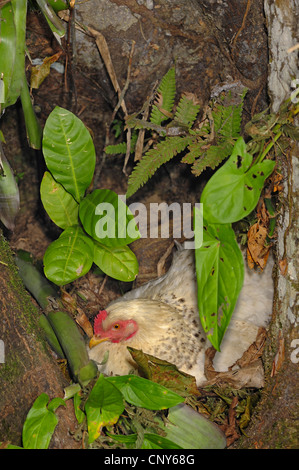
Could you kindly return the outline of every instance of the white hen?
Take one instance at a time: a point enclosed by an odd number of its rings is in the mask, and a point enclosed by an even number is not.
[[[169,271],[163,276],[129,292],[112,303],[96,317],[94,327],[94,336],[90,342],[89,357],[97,362],[100,371],[108,375],[125,375],[137,366],[127,349],[127,346],[139,349],[146,353],[175,364],[179,369],[195,377],[198,386],[203,385],[206,380],[204,372],[205,350],[212,344],[207,340],[200,324],[197,305],[197,288],[193,250],[179,250],[175,255]],[[266,327],[271,316],[273,293],[272,268],[274,262],[270,261],[262,273],[251,271],[245,266],[244,285],[240,295],[232,318],[221,345],[221,353],[217,352],[214,361],[215,370],[225,371],[236,362],[255,340],[260,326]],[[261,382],[259,377],[256,382],[251,380],[250,386],[260,386]]]

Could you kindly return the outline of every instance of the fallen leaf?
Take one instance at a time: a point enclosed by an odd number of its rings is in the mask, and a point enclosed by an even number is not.
[[[266,265],[270,250],[270,246],[265,246],[265,243],[267,235],[267,228],[259,223],[256,223],[248,230],[248,235],[247,258],[252,265],[252,260],[256,264],[263,270]]]
[[[50,65],[57,61],[62,54],[62,51],[59,52],[50,57],[46,57],[41,65],[39,65],[32,67],[31,71],[30,88],[38,89],[42,83],[49,74],[50,72]]]
[[[227,447],[228,447],[240,437],[238,430],[238,427],[236,419],[236,408],[238,404],[238,398],[236,395],[232,400],[229,410],[227,420],[227,422],[220,426],[220,428],[224,433],[226,437],[227,441]]]
[[[76,322],[83,330],[89,338],[92,338],[93,334],[93,329],[91,324],[84,311],[79,307],[77,307],[76,312],[77,310],[77,315],[75,316],[75,320]]]
[[[223,372],[219,372],[214,369],[213,363],[213,359],[216,353],[213,346],[206,351],[205,366],[205,376],[207,377],[207,381],[202,386],[206,387],[214,384],[221,385],[229,385],[235,389],[240,389],[246,387],[260,388],[264,386],[264,371],[263,364],[260,358],[254,359],[250,362],[246,362],[242,367],[233,365],[230,370]]]
[[[257,336],[255,342],[251,345],[249,347],[243,354],[241,358],[237,361],[236,360],[236,364],[242,367],[246,366],[256,361],[262,355],[265,343],[265,341],[267,334],[266,329],[262,327],[260,327],[258,331]]]
[[[168,362],[144,353],[140,350],[128,347],[130,354],[137,364],[139,370],[144,377],[155,382],[184,397],[195,395],[201,395],[197,387],[195,377],[178,370],[176,366]]]

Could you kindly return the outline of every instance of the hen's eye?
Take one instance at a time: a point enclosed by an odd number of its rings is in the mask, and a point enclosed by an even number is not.
[[[120,325],[118,324],[115,324],[113,327],[113,329],[116,329],[114,330],[119,329]]]

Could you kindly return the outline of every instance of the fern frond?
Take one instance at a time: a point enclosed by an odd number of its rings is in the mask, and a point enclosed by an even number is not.
[[[147,182],[149,178],[153,176],[157,169],[163,164],[170,160],[177,154],[181,152],[190,144],[191,140],[190,136],[182,137],[177,136],[167,138],[163,141],[157,144],[156,148],[149,150],[137,164],[129,177],[126,197],[129,197],[137,191],[142,186]]]
[[[192,173],[198,177],[207,167],[214,169],[225,159],[232,153],[233,148],[233,144],[226,140],[221,144],[217,146],[213,145],[208,149],[203,157],[195,161],[191,169]]]
[[[122,143],[107,145],[104,149],[105,153],[108,154],[112,155],[119,154],[126,154],[127,148],[127,142],[120,142]],[[130,153],[133,153],[135,150],[135,148],[138,136],[137,132],[133,132],[131,138]]]
[[[126,120],[126,127],[129,128],[133,128],[136,130],[145,129],[154,131],[161,135],[166,135],[166,131],[165,128],[157,124],[147,121],[143,119],[139,119],[134,117],[129,116]]]
[[[207,143],[204,141],[195,141],[197,142],[192,142],[188,147],[189,152],[185,154],[181,161],[183,163],[193,164],[197,158],[201,156],[204,152],[201,147]]]
[[[237,105],[223,105],[217,104],[212,111],[212,114],[214,122],[214,128],[216,136],[216,140],[220,137],[224,137],[225,139],[236,138],[240,135],[241,129],[241,124],[244,98],[248,89],[245,89],[242,94],[240,103]]]
[[[121,142],[121,143],[113,145],[109,145],[104,148],[105,153],[113,155],[114,154],[125,154],[126,152],[127,145],[126,142]]]
[[[230,106],[226,107],[220,105],[216,110],[212,112],[212,116],[213,115],[216,134],[225,138],[234,138],[240,135],[241,125],[241,119],[242,111],[241,107]],[[216,119],[216,114],[218,115]]]
[[[175,97],[176,90],[175,69],[173,66],[164,76],[159,87],[157,91],[159,95],[159,101],[160,107],[169,113],[173,112],[172,111]],[[160,111],[156,105],[154,105],[151,112],[150,121],[155,124],[159,125],[165,120],[170,118],[164,114]]]
[[[196,103],[196,99],[194,95],[190,93],[186,93],[182,95],[182,96],[178,104],[176,112],[174,118],[174,120],[190,128],[193,124],[199,111],[200,106]]]

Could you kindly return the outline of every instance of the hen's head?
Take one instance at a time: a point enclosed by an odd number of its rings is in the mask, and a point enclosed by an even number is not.
[[[106,310],[104,310],[99,312],[95,319],[94,324],[94,336],[90,339],[89,347],[91,348],[102,342],[107,341],[114,343],[118,343],[129,339],[137,333],[138,329],[138,325],[136,321],[132,319],[116,319],[110,318]]]

